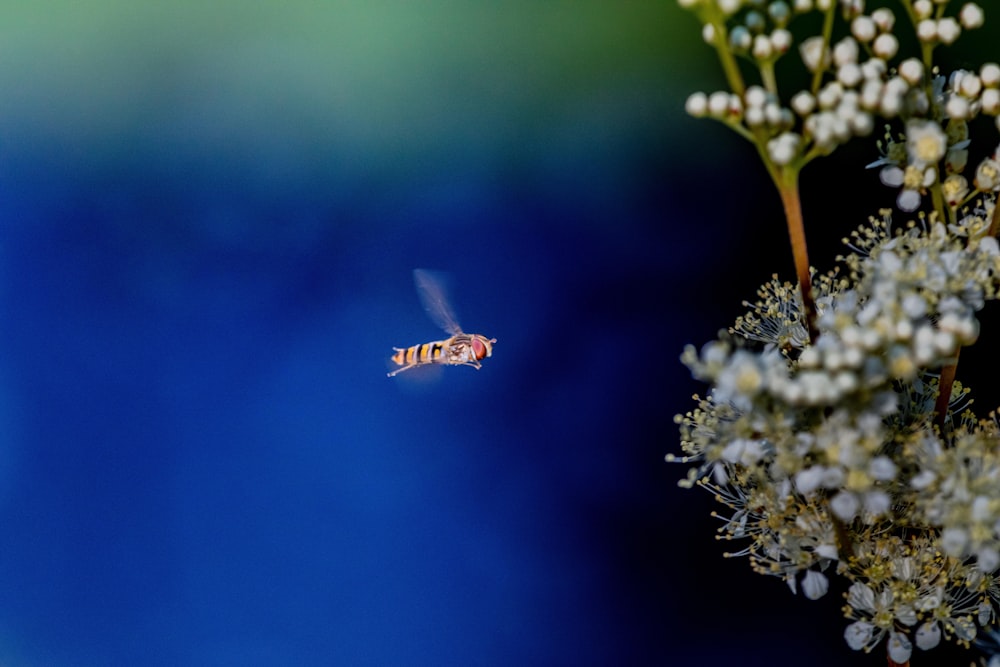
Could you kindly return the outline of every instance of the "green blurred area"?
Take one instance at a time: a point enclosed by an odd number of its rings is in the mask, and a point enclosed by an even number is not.
[[[0,116],[4,133],[27,133],[62,147],[91,149],[100,144],[142,150],[161,140],[182,151],[231,148],[252,139],[268,153],[334,150],[360,167],[382,155],[416,159],[439,152],[440,141],[450,150],[513,152],[573,114],[572,106],[602,98],[611,122],[642,116],[651,124],[668,112],[681,114],[684,95],[697,74],[682,54],[698,43],[697,24],[671,1],[464,2],[443,0],[421,3],[395,1],[347,2],[203,2],[140,3],[106,0],[98,2],[6,2],[0,23]],[[699,57],[695,66],[715,67],[711,59]]]

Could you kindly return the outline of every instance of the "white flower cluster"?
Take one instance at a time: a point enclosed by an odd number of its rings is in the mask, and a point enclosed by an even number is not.
[[[724,91],[692,93],[685,107],[695,117],[708,116],[752,132],[765,133],[770,160],[777,165],[786,165],[801,157],[827,154],[852,138],[871,134],[876,115],[886,118],[923,118],[933,109],[934,88],[927,86],[925,67],[920,58],[908,58],[893,69],[889,63],[899,52],[899,43],[892,31],[897,21],[892,10],[883,7],[865,15],[862,2],[842,2],[844,12],[852,16],[849,34],[829,48],[824,34],[805,38],[798,47],[802,61],[808,71],[831,74],[831,80],[817,90],[802,90],[794,94],[786,107],[772,86],[750,85],[742,95]],[[793,46],[793,36],[786,27],[793,17],[816,9],[810,1],[791,5],[781,0],[766,3],[746,2],[718,3],[726,16],[738,15],[743,18],[727,32],[731,52],[748,57],[765,72]],[[997,116],[1000,111],[1000,67],[990,62],[978,73],[956,72],[943,103],[946,118],[968,120],[980,113]],[[930,45],[954,43],[963,29],[979,28],[983,23],[983,10],[974,3],[965,3],[957,18],[937,16],[930,0],[918,0],[913,4],[921,41]],[[932,185],[924,168],[907,178],[908,189],[915,192]],[[715,23],[705,22],[705,40],[714,44],[719,28]],[[704,0],[685,3],[693,7],[713,4]],[[904,182],[893,173],[892,180],[897,187]]]
[[[904,0],[900,2],[919,46],[919,57],[900,57],[896,15],[886,6],[867,12],[863,0],[678,0],[701,18],[704,39],[717,50],[731,90],[692,94],[686,103],[689,114],[719,119],[756,145],[783,199],[799,285],[769,280],[727,334],[697,350],[688,345],[681,360],[712,389],[690,412],[677,416],[683,454],[666,459],[693,464],[681,485],[706,487],[726,509],[719,537],[742,544],[726,556],[746,556],[755,571],[779,577],[811,600],[827,594],[832,572],[848,579],[845,640],[852,648],[867,651],[884,642],[892,663],[907,663],[913,649],[932,649],[944,638],[967,646],[996,621],[1000,600],[1000,424],[995,414],[980,420],[967,408],[969,391],[954,380],[959,351],[979,338],[978,309],[1000,297],[1000,215],[1000,148],[979,162],[968,177],[969,127],[981,115],[1000,117],[1000,66],[996,62],[942,76],[932,59],[935,49],[984,24],[983,8],[969,1],[949,13],[949,0]],[[797,178],[801,167],[854,137],[870,134],[877,118],[889,122],[876,166],[882,183],[899,189],[895,207],[906,213],[926,209],[897,231],[888,209],[852,234],[838,270],[820,275],[808,268]],[[779,92],[775,62],[786,54],[799,53],[809,85],[786,99]],[[817,35],[792,36],[792,20],[816,9],[826,14]],[[746,85],[735,58],[743,58],[760,74],[759,83]],[[838,15],[847,23],[833,31]]]
[[[946,555],[959,559],[972,559],[983,573],[1000,570],[1000,450],[997,446],[1000,436],[996,423],[987,421],[978,427],[961,429],[947,444],[931,434],[912,445],[910,455],[920,466],[920,473],[910,483],[921,492],[916,498],[916,510],[926,523],[941,528],[940,548]]]
[[[975,312],[1000,291],[1000,248],[992,236],[971,241],[964,228],[952,231],[939,223],[894,234],[884,218],[853,235],[856,252],[842,259],[854,287],[832,278],[821,282],[819,336],[815,345],[800,343],[799,306],[786,303],[797,295],[790,286],[764,285],[752,312],[740,319],[729,337],[706,345],[700,353],[688,346],[682,358],[696,376],[712,384],[712,393],[693,411],[677,418],[682,438],[683,460],[694,464],[684,485],[705,485],[732,511],[719,531],[726,540],[750,540],[744,548],[729,555],[747,555],[756,571],[778,576],[810,598],[825,594],[829,566],[855,581],[844,613],[854,621],[845,636],[852,647],[868,649],[888,637],[892,656],[906,655],[914,640],[919,648],[931,648],[943,636],[965,643],[975,637],[978,625],[967,618],[970,605],[977,617],[990,618],[1000,598],[1000,586],[989,595],[967,583],[989,580],[1000,566],[1000,433],[995,422],[976,423],[970,417],[948,437],[931,427],[937,382],[926,375],[947,363],[979,334]],[[901,519],[922,541],[919,548],[890,529]],[[873,567],[858,564],[875,559],[892,575],[885,582],[872,577]],[[740,345],[740,339],[766,343],[759,351]],[[941,571],[945,564],[962,575],[953,582]]]
[[[977,637],[979,627],[987,627],[994,619],[995,600],[982,593],[995,586],[995,580],[946,556],[935,542],[922,536],[908,541],[898,536],[882,535],[860,545],[850,567],[857,574],[866,573],[866,582],[854,581],[846,596],[845,615],[855,621],[846,627],[844,635],[849,646],[856,650],[870,650],[884,638],[888,639],[888,653],[893,662],[904,664],[910,659],[914,642],[921,651],[937,647],[943,636],[966,645]]]
[[[943,16],[937,10],[940,5],[945,4],[938,0],[914,0],[912,4],[913,17],[917,21],[916,32],[918,39],[922,42],[930,44],[940,43],[951,44],[960,36],[963,28],[969,30],[981,27],[985,19],[983,10],[979,5],[973,2],[967,2],[961,8],[957,17]]]
[[[975,342],[980,328],[973,313],[997,293],[996,273],[1000,272],[1000,247],[994,237],[984,238],[968,249],[965,240],[938,222],[925,234],[915,228],[894,237],[885,237],[864,256],[853,255],[845,259],[848,267],[858,278],[856,286],[849,289],[832,280],[821,284],[839,287],[839,291],[824,294],[818,299],[820,336],[816,344],[800,349],[795,363],[790,365],[778,346],[790,343],[788,337],[767,341],[774,344],[760,354],[737,348],[727,341],[708,343],[699,354],[689,345],[682,358],[697,378],[713,383],[716,398],[746,410],[755,400],[775,400],[795,406],[836,406],[854,394],[876,392],[894,380],[912,381],[922,369],[941,366],[954,356],[960,347]],[[764,327],[774,331],[802,325],[788,316],[797,317],[797,307],[772,303],[774,312],[783,312],[782,318],[762,326],[761,310],[746,316],[755,323],[754,339],[761,340]],[[789,287],[784,294],[786,299],[794,293]],[[746,325],[740,322],[736,331],[743,331]]]
[[[1000,185],[1000,164],[996,154],[983,159],[977,166],[971,187],[963,172],[967,166],[969,141],[967,123],[981,113],[995,117],[1000,130],[1000,65],[992,63],[983,64],[978,73],[961,70],[955,71],[947,80],[942,76],[935,77],[930,86],[930,95],[924,94],[919,86],[925,75],[923,65],[914,58],[900,64],[898,79],[916,85],[899,115],[907,119],[904,132],[896,140],[887,132],[882,148],[883,156],[868,167],[880,167],[880,179],[886,186],[901,188],[895,205],[904,212],[913,212],[922,205],[922,196],[934,187],[940,187],[944,200],[953,213],[979,194],[994,192]],[[923,116],[943,117],[944,123]],[[898,84],[899,91],[904,91],[903,84]]]

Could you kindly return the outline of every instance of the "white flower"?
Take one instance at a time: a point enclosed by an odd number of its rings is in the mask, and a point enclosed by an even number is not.
[[[850,62],[840,66],[837,71],[837,80],[845,86],[849,88],[855,88],[863,79],[861,68],[855,62]]]
[[[765,449],[761,441],[739,438],[731,441],[721,452],[721,457],[725,460],[731,463],[737,463],[745,466],[749,466],[755,464],[763,458],[765,454]]]
[[[984,522],[990,519],[993,514],[991,506],[991,500],[988,496],[978,495],[973,501],[970,508],[970,519],[974,522]]]
[[[925,42],[934,42],[937,38],[937,23],[932,19],[927,18],[919,21],[917,25],[917,36],[920,41]],[[915,5],[919,4],[919,0]]]
[[[894,57],[898,51],[899,43],[895,36],[890,33],[883,33],[876,37],[872,46],[873,51],[876,56],[884,60],[888,60]]]
[[[829,59],[829,51],[824,49],[825,41],[821,36],[816,36],[805,39],[800,45],[800,54],[803,62],[810,71],[815,72],[828,63]]]
[[[914,637],[917,647],[923,650],[928,650],[935,647],[940,643],[941,635],[941,628],[937,622],[928,621],[921,625],[917,630]]]
[[[896,165],[890,164],[885,166],[880,170],[879,175],[880,181],[885,185],[889,187],[898,187],[903,184],[904,170]],[[873,163],[871,166],[876,166],[877,163]]]
[[[879,490],[874,490],[864,494],[864,508],[867,513],[876,517],[887,514],[891,506],[891,497],[886,493]]]
[[[822,466],[812,466],[796,473],[795,478],[795,487],[798,492],[807,497],[811,496],[816,489],[820,487],[823,479],[824,469]]]
[[[997,115],[1000,111],[1000,90],[993,88],[987,88],[981,92],[980,99],[981,111],[987,115]]]
[[[977,565],[980,570],[985,573],[990,573],[995,572],[1000,565],[1000,552],[996,549],[988,547],[983,547],[976,553],[977,561]]]
[[[835,108],[842,98],[844,93],[844,87],[840,82],[834,81],[824,86],[818,93],[817,100],[820,108],[824,110],[829,110]]]
[[[916,58],[908,58],[899,65],[898,71],[900,76],[908,83],[912,85],[917,85],[922,81],[924,72],[924,67],[922,62]]]
[[[860,506],[858,498],[853,494],[842,491],[833,497],[830,501],[830,507],[834,514],[840,519],[844,521],[849,521],[856,516]]]
[[[974,73],[968,72],[961,78],[957,87],[957,92],[968,98],[973,99],[979,96],[983,87],[981,78]]]
[[[870,58],[861,65],[863,74],[866,80],[870,80],[874,82],[881,82],[887,71],[887,66],[885,61],[879,58]]]
[[[873,458],[869,465],[869,471],[873,479],[880,481],[889,481],[894,479],[897,471],[897,467],[889,457],[884,455]]]
[[[854,37],[860,42],[867,43],[874,39],[877,33],[877,28],[873,19],[868,16],[862,15],[855,18],[851,24],[851,31]]]
[[[744,26],[740,25],[734,27],[729,34],[729,41],[734,51],[741,53],[746,52],[752,44],[753,38],[752,33]]]
[[[689,115],[698,118],[706,116],[708,112],[708,98],[706,94],[702,92],[695,92],[688,97],[685,105],[685,109]]]
[[[748,87],[744,95],[744,99],[748,108],[758,107],[762,107],[769,101],[769,95],[763,87],[758,85],[753,85]]]
[[[849,606],[855,609],[869,613],[874,613],[876,610],[876,603],[874,591],[868,586],[859,582],[854,582],[848,590],[847,599]]]
[[[962,27],[968,30],[979,28],[983,25],[985,20],[983,11],[981,7],[975,3],[969,2],[964,5],[960,10],[959,17]]]
[[[803,117],[809,115],[816,107],[816,98],[807,91],[801,91],[791,98],[791,108],[798,114]]]
[[[902,190],[897,198],[896,204],[899,209],[904,212],[912,212],[919,208],[921,199],[919,191],[908,189]]]
[[[907,150],[912,164],[920,167],[935,164],[943,158],[947,149],[947,136],[938,123],[933,121],[911,121],[907,127]]]
[[[892,31],[894,26],[895,16],[891,9],[885,8],[878,8],[872,12],[871,17],[880,31],[887,33]]]
[[[787,24],[791,17],[791,9],[784,0],[776,0],[768,5],[768,13],[772,20],[778,25],[783,26]]]
[[[712,23],[707,23],[703,25],[701,34],[702,38],[705,43],[710,45],[714,45],[716,37],[716,32],[715,27]]]
[[[727,115],[730,108],[730,94],[723,91],[717,91],[708,96],[708,113],[715,118],[723,118]]]
[[[835,544],[821,544],[815,548],[815,553],[823,558],[830,560],[839,560],[839,553]]]
[[[938,20],[936,28],[937,35],[941,42],[945,44],[950,44],[957,40],[961,33],[961,27],[957,21],[952,17],[944,17]]]
[[[946,103],[945,112],[949,118],[961,120],[970,120],[972,108],[967,98],[955,95],[950,95]]]
[[[968,183],[964,176],[956,173],[953,173],[947,177],[942,185],[943,194],[949,206],[956,207],[964,200],[969,191]]]
[[[982,191],[991,191],[996,189],[1000,184],[1000,162],[993,159],[987,158],[982,161],[977,168],[974,183],[977,188]]]
[[[959,557],[963,554],[968,541],[968,535],[964,529],[956,527],[945,528],[941,533],[940,543],[942,549],[949,555],[955,557]]]
[[[754,57],[760,60],[766,60],[772,57],[774,50],[774,46],[770,39],[764,35],[758,35],[754,38],[751,52]]]
[[[798,153],[801,139],[796,133],[786,132],[768,142],[767,146],[769,155],[775,164],[782,165],[788,164],[795,158]]]
[[[844,636],[845,640],[849,647],[854,650],[861,650],[871,646],[878,642],[872,642],[875,631],[875,625],[866,621],[857,621],[845,627]]]
[[[930,167],[922,171],[914,166],[908,166],[905,170],[895,165],[887,165],[880,170],[879,176],[882,183],[890,187],[904,186],[897,198],[896,204],[901,211],[912,212],[920,206],[921,198],[921,190],[932,185],[936,179],[936,171]]]
[[[829,586],[828,578],[823,574],[814,570],[807,570],[803,576],[802,585],[803,594],[810,600],[816,600],[822,597],[827,593]]]
[[[845,37],[838,42],[833,48],[832,55],[833,63],[839,67],[848,64],[857,64],[860,50],[858,43],[853,37]]]
[[[911,477],[910,484],[915,490],[922,490],[927,488],[936,481],[937,476],[932,470],[923,470],[912,478]]]
[[[996,63],[991,62],[983,64],[980,70],[980,77],[983,83],[983,85],[989,88],[1000,85],[1000,66]]]
[[[912,652],[912,645],[906,635],[900,632],[890,630],[887,648],[889,656],[895,663],[904,664],[908,662]]]
[[[966,165],[968,160],[968,150],[965,149],[968,143],[963,141],[949,147],[945,157],[945,163],[946,171],[954,176],[960,176],[960,172],[964,171]]]
[[[770,41],[775,51],[779,53],[786,53],[791,47],[793,40],[792,34],[787,29],[777,28],[771,34]]]
[[[743,3],[743,0],[718,0],[718,6],[726,15],[732,15],[740,9]]]

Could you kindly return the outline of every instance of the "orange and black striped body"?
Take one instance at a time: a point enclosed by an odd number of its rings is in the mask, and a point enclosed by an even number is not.
[[[392,361],[399,366],[404,366],[408,368],[419,365],[439,363],[446,363],[444,356],[447,341],[436,341],[404,348],[393,348],[396,352],[392,357]]]
[[[389,373],[390,376],[417,366],[432,364],[461,365],[470,365],[477,369],[481,367],[480,360],[491,355],[492,345],[497,339],[487,339],[483,335],[459,333],[446,340],[415,345],[408,348],[393,348],[395,351],[390,360],[400,367]]]

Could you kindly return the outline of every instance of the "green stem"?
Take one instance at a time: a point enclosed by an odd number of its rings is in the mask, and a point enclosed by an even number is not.
[[[713,45],[719,58],[721,66],[731,91],[736,94],[742,99],[745,92],[746,86],[736,60],[729,46],[728,32],[725,23],[725,17],[715,3],[706,3],[706,13],[703,17],[704,22],[711,25],[714,31]]]
[[[947,224],[952,221],[950,213],[950,208],[945,205],[945,203],[940,181],[936,181],[930,188],[933,207],[939,217],[938,221],[943,224]]]
[[[930,76],[933,66],[933,52],[935,44],[921,43],[920,47],[923,64],[928,75],[927,79],[930,80]],[[902,0],[901,4],[905,10],[915,31],[919,22],[911,0]],[[937,18],[941,17],[945,8],[945,3],[938,8],[937,14]],[[928,89],[928,95],[930,95],[930,90]]]
[[[810,91],[815,96],[818,92],[822,81],[822,77],[825,71],[824,63],[825,55],[831,42],[834,23],[835,13],[838,3],[830,1],[830,5],[825,14],[822,32],[823,46],[820,57],[820,61],[813,75]]]
[[[761,76],[762,83],[767,91],[775,95],[778,94],[777,80],[775,75],[774,66],[774,61],[768,60],[761,63],[759,69]]]
[[[759,139],[752,133],[744,126],[737,122],[725,122],[725,125],[736,133],[752,143],[757,144]]]

